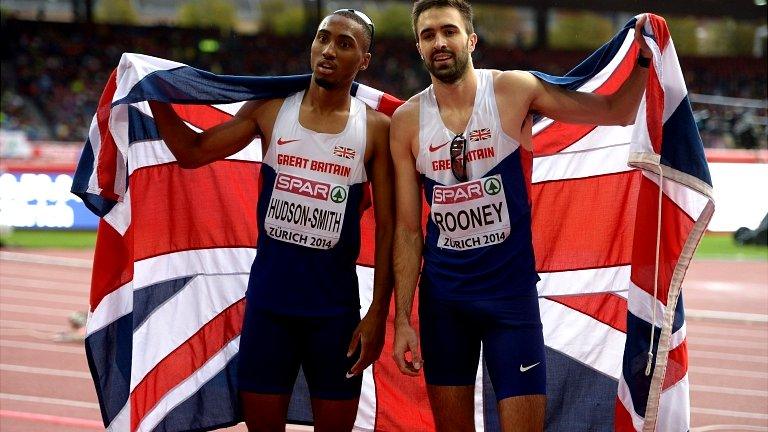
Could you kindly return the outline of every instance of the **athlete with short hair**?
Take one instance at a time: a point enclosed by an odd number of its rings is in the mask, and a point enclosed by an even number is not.
[[[374,24],[364,14],[353,10],[340,10],[326,17],[319,26],[311,47],[312,78],[308,89],[280,99],[247,102],[230,121],[198,134],[187,127],[167,104],[149,102],[161,135],[182,167],[196,167],[227,157],[246,147],[257,135],[262,138],[261,188],[257,210],[259,234],[257,250],[246,295],[246,309],[240,343],[238,379],[246,424],[252,431],[283,431],[292,389],[301,365],[311,394],[315,431],[351,431],[356,417],[363,370],[380,356],[392,287],[391,254],[393,217],[392,162],[389,152],[389,118],[349,95],[356,74],[369,66]],[[372,185],[376,226],[375,269],[372,305],[361,321],[356,262],[360,247],[360,220],[369,179]]]
[[[406,102],[392,116],[390,143],[395,166],[396,216],[394,251],[396,305],[394,359],[403,374],[417,375],[423,364],[430,402],[438,431],[474,431],[474,391],[481,341],[490,379],[495,390],[502,431],[542,431],[544,426],[546,383],[545,353],[536,287],[537,275],[531,236],[531,213],[521,153],[531,150],[531,113],[537,113],[565,122],[610,125],[633,123],[645,85],[651,51],[640,34],[646,16],[638,20],[635,32],[642,53],[631,75],[617,92],[607,96],[563,90],[522,71],[475,70],[471,55],[478,41],[473,29],[471,5],[465,0],[419,0],[413,6],[413,26],[418,50],[431,77],[432,85]],[[409,321],[418,277],[421,344]],[[431,212],[425,236],[422,232],[420,184]]]

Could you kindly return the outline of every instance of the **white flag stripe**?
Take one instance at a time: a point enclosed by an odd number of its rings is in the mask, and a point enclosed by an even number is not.
[[[176,162],[176,158],[164,142],[158,139],[131,143],[128,149],[128,171],[130,176],[136,169],[168,163]],[[261,140],[257,137],[243,149],[227,157],[226,160],[239,160],[259,162],[262,160]],[[152,113],[147,102],[138,102],[130,105],[148,117],[152,117]],[[217,107],[236,112],[243,102],[230,104],[214,105]],[[201,129],[185,121],[186,125],[196,132],[201,132]]]
[[[130,390],[132,391],[157,364],[190,338],[220,313],[244,297],[249,275],[245,274],[220,276],[199,275],[189,282],[187,286],[160,306],[134,331]],[[168,329],[168,317],[173,317],[173,327]]]
[[[126,191],[127,171],[127,156],[129,144],[128,140],[129,134],[128,123],[129,113],[127,105],[118,105],[111,109],[108,125],[110,131],[116,147],[115,158],[115,168],[113,193],[122,198]]]
[[[152,140],[148,141],[137,142],[130,145],[129,150],[128,165],[129,175],[132,175],[135,170],[149,166],[160,165],[168,163],[177,162],[174,156],[162,140]]]
[[[709,198],[691,188],[666,177],[670,173],[665,171],[665,177],[663,184],[663,193],[685,212],[688,216],[694,220],[698,219],[706,206],[710,202]],[[644,170],[642,174],[658,185],[659,181],[659,176]]]
[[[133,88],[138,82],[149,74],[157,71],[173,69],[187,65],[173,61],[145,55],[132,53],[124,53],[121,58],[118,67],[121,74],[118,78],[118,85],[113,100],[114,101],[124,98]]]
[[[107,428],[107,432],[123,432],[130,431],[130,397],[125,404],[114,418]]]
[[[136,290],[160,282],[198,274],[249,274],[251,264],[256,254],[256,250],[252,248],[212,248],[181,251],[136,261],[134,265],[135,276],[134,285]]]
[[[114,206],[102,219],[107,223],[118,233],[123,237],[130,225],[132,212],[131,205],[131,194],[130,190],[127,190],[121,201],[116,203]]]
[[[654,323],[655,326],[661,328],[663,323],[665,308],[664,304],[647,292],[643,290],[630,280],[629,282],[628,301],[628,311],[637,317],[649,323]],[[653,318],[653,308],[656,308],[655,322]]]
[[[628,144],[631,140],[634,125],[624,126],[598,126],[568,147],[569,148],[559,153],[568,153],[589,150],[595,150],[620,144]]]
[[[476,380],[474,388],[474,416],[475,432],[484,432],[484,395],[483,388],[484,390],[483,369],[483,348],[481,344],[480,359],[476,376]]]
[[[355,94],[355,98],[356,97],[364,102],[369,106],[375,110],[378,106],[380,101],[383,94],[381,91],[362,84],[360,84]]]
[[[128,282],[104,297],[93,311],[89,313],[86,326],[86,337],[98,331],[112,323],[118,319],[132,312],[133,308],[133,295],[132,282]]]
[[[237,102],[222,104],[218,104],[210,105],[230,115],[234,116],[246,102],[242,100],[241,102]]]
[[[229,361],[238,353],[240,337],[238,336],[223,347],[223,349],[213,356],[202,366],[194,372],[186,379],[163,396],[154,407],[146,415],[139,425],[136,431],[152,431],[164,418],[169,413],[177,406],[193,395],[211,379],[226,367]]]
[[[575,313],[572,309],[545,298],[540,298],[539,302],[542,319],[545,344],[549,347],[567,355],[586,366],[596,370],[617,380],[621,372],[621,365],[626,337],[624,333],[581,313]]]
[[[101,138],[100,131],[96,114],[95,114],[90,125],[88,139],[90,142],[93,160],[93,169],[89,176],[87,193],[100,194],[102,191],[98,184],[98,175],[99,155],[101,143]],[[87,148],[83,151],[88,151]]]
[[[176,158],[171,152],[162,140],[154,140],[132,143],[129,148],[129,174],[133,174],[136,169],[176,162]],[[243,149],[225,158],[227,160],[237,160],[253,162],[260,162],[262,158],[261,151],[261,140],[257,137]]]
[[[672,350],[678,347],[682,343],[686,340],[687,336],[687,322],[684,322],[680,329],[670,335],[670,344],[669,349]]]
[[[634,153],[640,153],[646,155],[652,155],[656,156],[651,141],[647,121],[647,105],[646,96],[644,93],[639,103],[632,134],[630,150],[630,155]]]
[[[574,152],[565,152],[543,157],[533,158],[532,183],[592,177],[596,176],[630,171],[635,169],[627,165],[629,142],[617,145],[598,149]]]
[[[376,391],[373,373],[373,367],[368,366],[363,374],[363,382],[362,387],[355,424],[356,429],[363,431],[373,431],[375,426],[376,414],[377,407],[376,402]],[[369,267],[357,266],[356,270],[358,278],[360,301],[361,307],[360,312],[361,320],[367,313],[373,300],[373,281],[374,269]]]
[[[656,426],[656,431],[688,431],[690,422],[689,382],[687,373],[683,378],[667,389],[663,391],[660,398],[658,414]]]
[[[664,111],[662,121],[664,124],[675,111],[685,96],[687,96],[687,89],[681,67],[667,67],[662,69],[662,73],[660,79],[664,92]],[[675,64],[677,61],[677,54],[672,39],[669,39],[668,43],[661,56],[661,64]]]
[[[625,265],[612,267],[555,272],[546,272],[538,273],[541,279],[537,285],[539,296],[571,295],[579,295],[593,293],[604,293],[611,292],[626,297],[626,292],[630,280],[631,266]]]
[[[634,411],[634,404],[627,384],[622,374],[619,380],[618,385],[618,390],[617,395],[624,408],[630,415],[632,419],[634,429],[638,431],[642,430],[644,419]]]
[[[578,89],[581,92],[593,92],[605,83],[613,74],[624,59],[634,42],[634,29],[629,29],[620,47],[609,63],[599,72]]]

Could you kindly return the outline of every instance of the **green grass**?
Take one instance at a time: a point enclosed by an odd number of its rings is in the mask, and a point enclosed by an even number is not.
[[[50,231],[16,230],[11,234],[2,236],[2,242],[4,246],[30,248],[90,248],[95,246],[96,236],[95,231]],[[744,246],[738,245],[730,234],[706,234],[694,255],[696,259],[767,260],[768,260],[768,247],[748,245]]]
[[[746,245],[739,245],[734,240],[732,234],[706,234],[703,238],[695,254],[695,259],[717,259],[740,260],[768,260],[768,247],[764,246]]]
[[[9,234],[5,234],[1,236],[3,246],[13,247],[34,248],[91,248],[95,246],[96,238],[96,231],[58,231],[54,230],[48,231],[22,230],[18,229]]]

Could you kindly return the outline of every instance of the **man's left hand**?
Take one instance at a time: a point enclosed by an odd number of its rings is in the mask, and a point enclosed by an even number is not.
[[[385,330],[386,316],[373,311],[369,311],[359,324],[353,333],[347,355],[350,358],[360,345],[360,356],[358,360],[352,367],[348,373],[348,377],[360,374],[371,364],[378,359],[382,351],[385,337]]]
[[[646,13],[640,16],[637,20],[635,27],[635,32],[634,36],[635,40],[639,46],[640,50],[640,55],[646,58],[652,58],[653,54],[649,46],[645,40],[643,36],[643,28],[648,19],[648,14]]]

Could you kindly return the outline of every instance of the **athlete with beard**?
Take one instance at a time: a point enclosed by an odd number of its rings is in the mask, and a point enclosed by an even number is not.
[[[315,431],[351,431],[356,417],[363,370],[380,356],[392,287],[391,254],[393,217],[392,162],[389,152],[389,119],[349,95],[354,77],[370,65],[373,25],[368,17],[354,10],[340,10],[326,17],[319,26],[311,47],[312,78],[308,89],[282,99],[247,102],[232,120],[198,134],[187,127],[167,104],[149,102],[161,135],[182,167],[194,168],[229,156],[246,147],[255,138],[261,136],[263,157],[258,208],[258,246],[246,295],[246,309],[240,343],[238,380],[244,416],[249,431],[284,431],[290,396],[301,365],[310,390]],[[356,264],[360,246],[360,216],[369,179],[372,185],[376,226],[375,270],[372,305],[361,321]]]
[[[640,33],[646,17],[639,18],[635,31],[641,54],[629,78],[616,93],[606,96],[565,90],[541,81],[526,71],[475,70],[470,56],[478,42],[473,30],[471,6],[465,0],[419,0],[414,4],[412,18],[418,50],[431,77],[432,85],[403,104],[392,117],[390,144],[395,165],[396,217],[394,252],[396,308],[394,358],[402,373],[416,376],[423,366],[437,431],[474,431],[474,389],[481,346],[495,394],[503,431],[543,431],[546,400],[546,374],[544,344],[536,290],[537,276],[531,236],[531,213],[520,151],[531,151],[531,113],[537,113],[565,122],[623,126],[633,122],[645,85],[651,52]],[[421,344],[409,321],[417,282],[419,286],[419,317]],[[420,184],[431,209],[425,236],[422,232]]]

